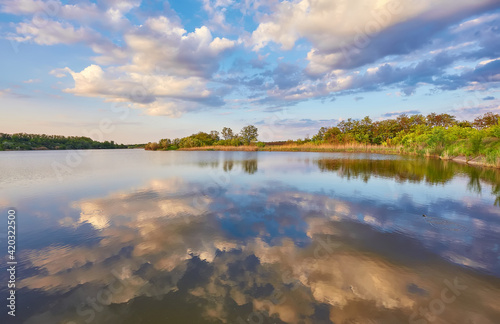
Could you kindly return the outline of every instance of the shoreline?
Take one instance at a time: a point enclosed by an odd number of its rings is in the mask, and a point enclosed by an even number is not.
[[[403,147],[387,147],[370,145],[348,146],[321,146],[313,147],[309,146],[305,147],[288,145],[277,145],[275,146],[264,147],[250,146],[211,146],[187,148],[177,149],[180,151],[238,151],[247,152],[256,151],[279,152],[297,152],[340,153],[365,153],[391,155],[412,156],[420,156],[428,158],[439,159],[443,161],[450,161],[471,166],[500,169],[500,164],[495,165],[487,162],[483,156],[477,156],[470,158],[461,155],[449,157],[445,157],[432,154],[424,154],[424,155],[413,152],[407,152],[403,150]]]

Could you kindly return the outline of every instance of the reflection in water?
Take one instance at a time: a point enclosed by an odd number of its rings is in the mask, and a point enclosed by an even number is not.
[[[498,204],[500,200],[500,194],[498,188],[500,181],[500,172],[493,169],[480,168],[449,162],[432,159],[424,160],[361,160],[357,159],[353,160],[345,159],[341,160],[333,159],[318,159],[316,162],[321,171],[331,172],[335,172],[340,176],[348,179],[355,178],[359,178],[366,182],[373,176],[388,178],[394,179],[399,182],[423,182],[431,184],[441,184],[449,182],[458,175],[466,175],[469,179],[466,189],[480,194],[482,189],[480,179],[491,184],[492,184],[492,194],[496,196],[495,204]]]
[[[222,169],[226,172],[232,171],[234,166],[237,165],[241,166],[241,170],[249,174],[253,174],[258,171],[257,163],[257,159],[255,158],[239,160],[234,160],[230,157],[224,159],[222,163]],[[206,161],[202,161],[197,164],[201,167],[210,167],[213,169],[219,169],[219,161],[212,161],[208,162]]]
[[[246,160],[242,161],[243,169],[246,173],[251,174],[255,174],[253,173],[257,172],[257,160],[255,159],[251,160]]]
[[[238,155],[217,157],[185,170],[173,164],[174,176],[156,177],[128,189],[112,190],[103,196],[85,195],[71,202],[66,216],[59,219],[57,227],[74,231],[93,231],[92,239],[77,239],[69,244],[50,244],[22,250],[21,254],[26,266],[18,285],[25,299],[33,301],[21,316],[28,323],[239,323],[250,322],[256,323],[495,323],[500,316],[500,272],[498,238],[500,234],[500,210],[491,203],[498,200],[498,174],[492,171],[475,173],[464,166],[417,160],[314,159],[315,155],[256,155],[252,158]],[[231,172],[229,181],[218,185],[219,190],[211,190],[213,179],[202,178],[204,165],[226,174],[236,166],[252,177],[241,177]],[[455,231],[429,224],[421,214],[436,215],[466,226],[468,231]],[[463,175],[477,183],[494,183],[495,197],[477,191],[470,197]]]

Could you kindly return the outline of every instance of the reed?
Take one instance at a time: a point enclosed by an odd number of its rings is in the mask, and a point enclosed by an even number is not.
[[[257,151],[257,146],[226,146],[218,145],[216,146],[205,146],[201,147],[183,148],[177,149],[180,151]]]

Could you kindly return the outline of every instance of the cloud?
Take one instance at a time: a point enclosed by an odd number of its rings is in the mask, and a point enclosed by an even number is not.
[[[37,27],[34,20],[30,23],[20,23],[16,28],[18,35],[12,38],[18,41],[33,41],[40,45],[68,44],[78,42],[83,42],[89,45],[97,55],[94,59],[98,64],[92,64],[78,73],[68,67],[51,70],[50,74],[60,78],[68,74],[72,76],[76,86],[65,91],[79,96],[100,97],[108,101],[130,103],[134,108],[143,109],[147,114],[177,117],[185,112],[224,105],[223,96],[229,91],[227,86],[223,87],[210,84],[211,75],[218,70],[220,57],[235,46],[235,42],[226,38],[214,37],[205,25],[189,33],[177,22],[164,16],[153,17],[148,18],[143,25],[126,31],[124,35],[124,44],[120,46],[115,45],[101,35],[88,28],[76,28],[68,23],[62,23],[55,21],[47,21],[41,28]]]
[[[185,112],[222,106],[228,93],[235,91],[247,95],[246,104],[241,107],[271,111],[312,99],[329,100],[341,95],[354,95],[355,100],[361,100],[363,92],[393,89],[406,96],[413,96],[422,87],[442,91],[496,87],[500,79],[497,60],[500,56],[500,33],[496,26],[500,23],[499,4],[496,0],[458,1],[447,0],[437,3],[427,0],[416,3],[412,0],[390,1],[341,1],[313,0],[235,2],[231,0],[203,0],[201,5],[208,15],[207,26],[184,28],[180,18],[171,9],[146,16],[140,1],[104,0],[96,3],[88,2],[65,4],[59,1],[23,0],[4,0],[0,8],[2,12],[27,17],[16,23],[6,37],[16,42],[32,42],[39,45],[82,44],[94,52],[87,70],[70,66],[55,69],[49,73],[59,78],[69,74],[77,79],[74,87],[65,91],[81,96],[100,97],[108,101],[126,102],[148,114],[178,116]],[[289,54],[270,55],[274,49],[267,46],[273,43],[280,45],[283,51],[296,50],[299,56],[296,60],[281,59]],[[84,74],[97,72],[96,66],[103,71],[92,80],[100,83],[101,89],[85,83]],[[233,66],[224,61],[235,50],[247,50],[247,57],[233,60]],[[228,21],[245,21],[251,14],[257,22],[256,27],[247,23],[231,26]],[[177,96],[167,89],[160,89],[160,85],[179,90]],[[226,37],[215,35],[214,31],[222,31]],[[237,35],[237,41],[226,35]],[[236,20],[239,9],[242,16]]]
[[[390,112],[382,114],[381,117],[388,117],[386,118],[396,117],[402,115],[402,114],[411,115],[421,114],[421,111],[417,110],[406,110],[408,111],[394,112]]]
[[[64,4],[57,0],[42,1],[40,0],[4,0],[0,9],[0,11],[7,13],[19,15],[33,15],[37,21],[39,25],[43,25],[45,20],[64,20],[73,21],[84,24],[95,24],[111,28],[116,30],[128,27],[130,24],[128,20],[124,15],[133,9],[139,7],[141,1],[137,0],[104,0],[97,3],[87,2],[81,2],[73,4]]]
[[[412,0],[374,2],[369,0],[355,1],[301,0],[303,1],[282,2],[275,11],[262,17],[259,25],[253,33],[249,42],[254,50],[260,50],[270,42],[281,44],[283,50],[291,50],[299,38],[305,38],[314,45],[308,55],[311,73],[323,73],[328,69],[343,69],[357,67],[374,62],[389,55],[396,55],[406,54],[419,48],[438,32],[468,16],[486,11],[498,5],[495,0],[482,0],[473,2],[448,0],[437,3],[430,1],[422,1],[417,5]],[[418,28],[425,23],[426,29]],[[357,15],[350,15],[354,11]]]
[[[10,88],[5,88],[7,89],[0,89],[0,97],[10,97],[22,99],[27,98],[31,98],[31,96],[26,94],[18,93],[14,91]]]
[[[459,119],[464,120],[472,120],[476,117],[483,115],[488,112],[492,112],[495,113],[500,114],[500,106],[497,104],[493,104],[489,105],[475,105],[467,107],[456,108],[449,111]]]
[[[38,83],[42,81],[39,79],[31,79],[23,81],[23,83],[29,84],[34,83]]]
[[[68,23],[62,23],[51,20],[44,21],[42,25],[34,19],[29,23],[20,22],[16,28],[17,35],[8,37],[9,39],[20,42],[32,41],[40,45],[71,44],[79,42],[89,42],[97,39],[99,36],[87,28],[76,28]]]
[[[226,14],[227,8],[234,4],[234,0],[202,0],[204,9],[209,16],[209,25],[212,27],[221,29],[227,31],[231,29],[231,27],[226,21]]]
[[[69,68],[58,68],[50,71],[49,74],[55,76],[57,78],[62,78],[67,76],[67,73],[71,71]]]
[[[154,115],[163,115],[177,117],[184,112],[195,108],[193,103],[197,102],[211,106],[221,105],[222,100],[217,98],[213,91],[207,89],[206,81],[199,77],[176,77],[166,74],[158,73],[144,76],[138,73],[128,73],[116,75],[112,69],[104,70],[99,65],[92,65],[79,72],[68,70],[75,82],[74,88],[63,90],[79,96],[100,97],[113,102],[130,102],[134,108],[145,109],[147,114]]]
[[[491,100],[495,100],[495,97],[491,96],[486,96],[488,97],[484,97],[482,100],[488,101]]]

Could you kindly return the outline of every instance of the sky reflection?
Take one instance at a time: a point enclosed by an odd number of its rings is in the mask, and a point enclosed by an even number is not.
[[[153,152],[147,157],[141,150],[125,154],[130,158],[123,164],[117,164],[112,177],[99,188],[90,187],[87,179],[99,176],[90,168],[76,169],[77,178],[71,176],[57,184],[49,177],[25,180],[36,186],[47,186],[47,190],[34,192],[14,189],[5,191],[8,202],[0,207],[16,206],[24,219],[20,227],[20,253],[22,272],[19,283],[23,323],[237,323],[250,317],[272,323],[406,323],[420,307],[427,307],[456,277],[467,288],[435,318],[435,323],[494,323],[500,316],[500,261],[498,248],[500,233],[500,208],[496,204],[495,189],[499,182],[498,172],[436,161],[407,158],[341,154],[234,152],[180,152],[163,156]],[[138,172],[126,177],[133,164]],[[109,165],[118,159],[109,153]],[[100,154],[87,160],[107,159]]]

